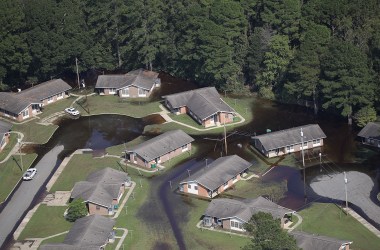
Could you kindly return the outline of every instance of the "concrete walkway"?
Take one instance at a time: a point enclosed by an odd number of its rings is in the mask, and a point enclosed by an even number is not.
[[[133,191],[136,185],[136,183],[132,181],[131,180],[132,185],[129,188],[128,192],[120,205],[118,210],[113,217],[114,219],[118,218],[118,217],[122,211],[125,205]]]
[[[353,210],[351,208],[345,209],[347,208],[343,208],[343,210],[348,212],[348,214],[355,218],[357,220],[369,230],[373,233],[378,237],[380,238],[380,231],[377,229],[363,218]]]
[[[292,214],[295,215],[298,219],[297,223],[293,226],[289,228],[284,228],[289,230],[287,231],[290,232],[297,228],[303,221],[303,219],[299,214],[295,213]]]
[[[122,246],[125,239],[128,234],[128,230],[124,228],[115,228],[118,230],[123,230],[124,232],[122,236],[120,237],[114,237],[116,238],[120,238],[120,239],[116,247],[115,246],[115,250],[119,250]],[[124,247],[123,248],[124,250]]]
[[[43,238],[29,238],[22,242],[17,242],[12,246],[11,250],[37,250],[43,241],[48,239],[68,233],[68,231],[64,231],[66,232],[63,232],[53,235]]]
[[[9,153],[4,159],[5,160],[0,161],[0,165],[1,164],[7,161],[10,157],[18,152],[20,147],[20,143],[17,142]],[[21,139],[20,141],[21,143],[24,137],[24,134],[20,132],[14,131],[10,132],[13,134],[16,134],[21,137],[19,138]]]
[[[196,225],[196,227],[202,230],[207,230],[216,232],[225,233],[225,234],[237,236],[242,237],[251,238],[251,236],[250,235],[240,234],[242,233],[237,233],[230,231],[217,229],[209,227],[205,227],[202,225],[203,221],[201,219]]]

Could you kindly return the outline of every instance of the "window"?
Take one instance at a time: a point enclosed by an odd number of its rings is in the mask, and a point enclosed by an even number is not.
[[[192,188],[190,184],[188,184],[188,189],[191,189]]]
[[[307,146],[307,142],[308,144],[307,140],[306,143],[305,141],[303,145],[306,146]]]
[[[319,139],[317,139],[317,144],[320,144],[321,140]]]
[[[61,93],[57,95],[57,99],[62,99],[64,95],[64,93]]]
[[[146,96],[146,93],[147,91],[141,88],[138,88],[138,95],[141,96]]]
[[[236,221],[230,221],[230,223],[231,227],[236,228],[242,229],[242,224]]]
[[[228,186],[228,181],[223,184],[225,189],[226,188],[228,187]]]
[[[53,101],[53,97],[48,97],[47,102],[50,103]]]
[[[182,147],[182,152],[188,150],[188,145],[187,144],[183,146]]]
[[[237,179],[237,176],[234,176],[232,179],[233,181]]]
[[[22,110],[22,114],[23,118],[28,118],[29,116],[29,110],[27,109],[23,111]]]
[[[294,145],[291,145],[287,146],[287,152],[291,152],[294,151]]]
[[[128,97],[129,95],[129,88],[128,87],[124,89],[122,89],[122,96],[124,96]]]
[[[96,208],[96,210],[100,210],[100,206],[97,205]]]
[[[111,88],[110,90],[109,88],[109,94],[115,94],[116,93],[116,89],[115,88]]]
[[[195,185],[194,188],[194,190],[198,190],[198,186]]]

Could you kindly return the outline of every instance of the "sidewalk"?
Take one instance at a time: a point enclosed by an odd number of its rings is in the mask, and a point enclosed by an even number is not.
[[[4,159],[5,160],[0,161],[0,165],[1,164],[7,161],[10,157],[18,152],[19,148],[19,145],[21,145],[17,142],[14,146],[12,150],[9,153]],[[18,134],[21,138],[20,142],[23,140],[24,136],[25,135],[20,132],[14,131],[13,131],[10,133]]]

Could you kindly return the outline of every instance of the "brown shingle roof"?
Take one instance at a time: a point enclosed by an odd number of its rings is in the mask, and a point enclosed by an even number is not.
[[[367,138],[371,138],[375,139],[380,140],[380,123],[370,122],[359,132],[358,136],[360,137]]]
[[[349,245],[353,243],[345,240],[341,240],[329,237],[317,235],[315,235],[303,232],[297,231],[293,231],[289,233],[296,239],[297,245],[299,247],[302,249],[309,250],[340,250],[343,245]]]
[[[33,98],[28,98],[22,97],[14,93],[2,92],[0,92],[0,109],[16,115],[20,114],[22,111],[28,107],[33,104],[38,104],[42,103],[38,100]]]

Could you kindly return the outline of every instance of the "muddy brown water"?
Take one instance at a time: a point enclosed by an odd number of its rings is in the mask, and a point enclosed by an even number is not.
[[[251,136],[264,133],[268,129],[274,131],[312,123],[318,123],[327,135],[322,151],[325,159],[334,162],[323,171],[338,171],[352,169],[366,173],[378,181],[377,174],[379,167],[376,163],[380,160],[378,152],[373,149],[362,150],[362,146],[355,140],[358,129],[348,126],[345,120],[327,113],[321,112],[318,116],[314,115],[312,110],[300,106],[280,104],[270,101],[255,98],[251,107],[247,107],[254,117],[252,122],[237,128],[234,135],[228,137],[228,154],[237,154],[249,161],[254,159],[241,148],[246,148],[251,143]],[[141,220],[149,225],[163,240],[155,244],[154,249],[186,248],[185,240],[180,229],[181,225],[187,221],[191,200],[174,192],[175,186],[170,188],[169,180],[175,185],[189,173],[194,172],[204,166],[205,158],[209,159],[208,163],[221,156],[224,149],[222,143],[210,139],[221,139],[223,135],[207,135],[195,136],[196,142],[202,145],[203,152],[197,158],[181,164],[162,175],[155,176],[150,180],[155,188],[151,190],[150,197],[147,202],[143,204],[138,215]],[[49,142],[44,145],[35,145],[32,149],[39,154],[39,158],[48,150],[58,144],[64,145],[65,149],[57,163],[58,166],[61,159],[79,148],[89,148],[102,152],[107,147],[123,143],[134,139],[142,134],[145,126],[149,124],[157,124],[163,121],[157,116],[151,116],[144,119],[137,119],[125,116],[111,115],[98,115],[100,116],[82,117],[76,120],[63,120],[59,122],[59,128]],[[275,168],[264,177],[261,181],[282,181],[286,178],[288,185],[288,190],[280,201],[281,205],[297,210],[304,206],[303,187],[303,179],[302,172],[297,168],[285,166]],[[162,82],[162,88],[154,93],[153,99],[157,100],[159,96],[193,89],[197,87],[192,83],[176,79],[168,75],[160,75]],[[306,177],[307,183],[315,177],[326,173],[321,172],[319,164],[315,162],[314,166],[307,168]],[[174,234],[178,246],[168,246],[164,239],[167,233]],[[332,201],[318,197],[308,188],[308,198],[328,202]],[[379,190],[373,190],[370,195],[377,194]],[[238,98],[236,105],[240,105]]]

